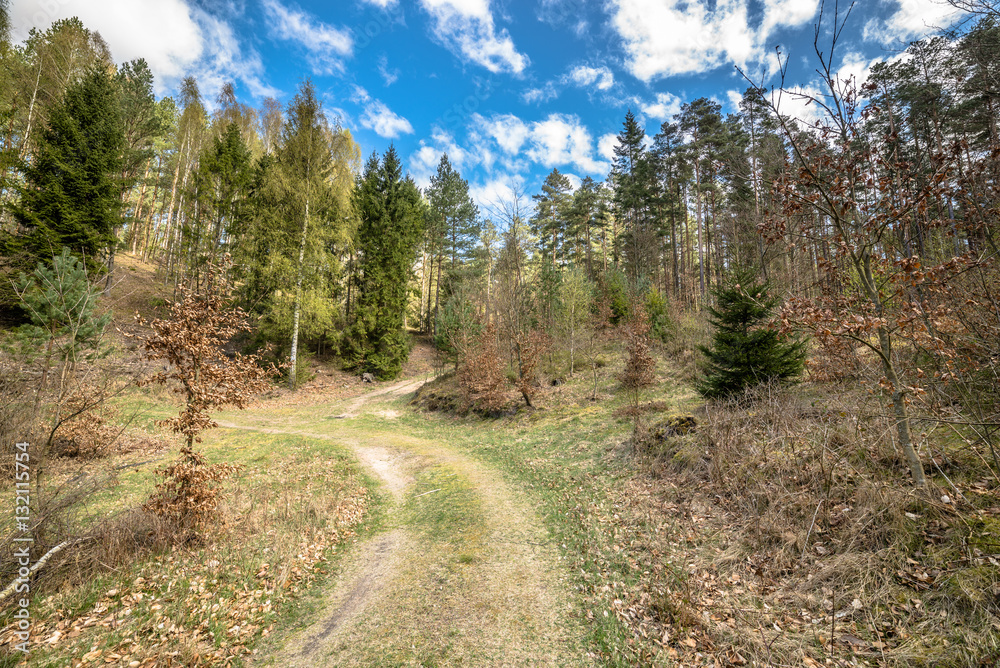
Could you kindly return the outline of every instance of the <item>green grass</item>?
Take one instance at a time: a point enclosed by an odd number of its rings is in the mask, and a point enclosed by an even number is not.
[[[425,539],[448,543],[459,549],[473,550],[482,537],[483,517],[480,500],[469,481],[453,468],[441,465],[436,465],[424,469],[419,472],[404,505],[401,517],[402,522],[415,533]]]
[[[614,497],[612,490],[634,475],[633,462],[626,454],[625,441],[631,432],[631,421],[612,417],[615,410],[626,402],[621,397],[595,404],[584,399],[555,406],[547,405],[544,396],[539,400],[542,410],[522,414],[511,420],[486,420],[429,414],[403,414],[397,421],[401,430],[420,438],[441,439],[445,433],[449,442],[499,470],[536,505],[575,580],[574,588],[578,593],[576,614],[588,618],[589,645],[607,666],[629,666],[649,661],[650,656],[637,648],[631,633],[614,614],[611,602],[636,586],[640,573],[626,550],[616,549]],[[664,400],[677,408],[689,406],[692,395],[683,391],[669,396],[646,395],[643,401]],[[589,390],[590,379],[581,373],[571,383],[571,390],[583,394]]]

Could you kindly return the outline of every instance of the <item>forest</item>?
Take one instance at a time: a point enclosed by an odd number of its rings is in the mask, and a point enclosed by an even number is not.
[[[6,3],[0,2],[0,308],[4,326],[1,407],[2,456],[12,460],[20,441],[40,442],[32,494],[48,499],[42,474],[60,476],[55,460],[125,433],[107,415],[140,388],[180,383],[180,417],[154,412],[182,442],[180,457],[144,509],[184,527],[166,542],[201,546],[223,484],[239,467],[195,451],[215,411],[281,392],[295,406],[325,364],[346,384],[364,376],[378,384],[407,378],[412,351],[432,345],[436,362],[416,400],[475,424],[520,429],[563,409],[558,392],[576,392],[572,409],[582,415],[611,396],[626,470],[684,487],[710,486],[720,506],[747,522],[748,555],[785,550],[772,561],[747,557],[761,582],[775,582],[828,553],[865,544],[865,554],[898,557],[849,571],[848,580],[885,568],[908,593],[874,606],[917,625],[936,616],[970,633],[918,653],[897,626],[861,618],[863,594],[843,594],[861,620],[848,641],[835,641],[839,601],[825,609],[817,651],[755,637],[738,641],[700,617],[689,577],[662,563],[635,577],[633,597],[586,582],[580,588],[612,608],[625,640],[592,642],[607,665],[648,665],[713,657],[728,665],[905,665],[989,666],[998,658],[1000,426],[1000,15],[991,3],[955,2],[970,13],[963,30],[913,42],[901,55],[875,64],[862,84],[835,71],[840,19],[821,15],[834,37],[814,54],[821,91],[743,79],[737,114],[707,96],[692,100],[658,127],[645,127],[625,108],[608,177],[575,182],[554,168],[534,194],[512,183],[510,197],[478,206],[467,181],[444,153],[427,188],[419,188],[394,147],[365,158],[353,135],[305,78],[286,106],[271,97],[249,107],[228,83],[208,105],[194,77],[185,77],[175,97],[156,97],[151,69],[142,59],[116,65],[103,38],[78,19],[59,20],[17,45],[10,41]],[[79,542],[61,514],[82,500],[59,489],[48,502],[36,558]],[[131,314],[101,307],[139,266],[151,272]],[[517,473],[541,488],[558,467],[539,473],[529,452]],[[812,113],[796,119],[780,112],[780,99],[799,98]],[[919,528],[880,531],[879,525],[919,517]],[[646,634],[687,629],[654,649]],[[782,413],[794,398],[803,423],[788,423]],[[692,389],[685,399],[665,399],[677,386]],[[917,591],[939,594],[920,611]],[[873,513],[853,523],[846,507]],[[17,575],[5,565],[0,589]],[[585,581],[593,564],[581,556]]]

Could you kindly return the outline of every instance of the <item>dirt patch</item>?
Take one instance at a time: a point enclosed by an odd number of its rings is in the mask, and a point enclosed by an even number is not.
[[[398,569],[400,548],[407,538],[403,531],[398,529],[373,538],[355,547],[352,563],[340,576],[336,586],[327,599],[327,607],[319,620],[309,626],[304,632],[288,642],[281,653],[268,657],[267,665],[276,665],[292,667],[312,667],[318,665],[323,651],[337,636],[339,631],[367,609],[371,602]]]
[[[395,397],[402,396],[416,391],[426,381],[423,379],[407,379],[357,397],[348,404],[343,413],[336,417],[346,419],[357,417],[360,409],[368,402],[378,397],[388,396]]]
[[[111,289],[104,303],[113,310],[115,324],[127,328],[131,328],[134,314],[138,313],[147,320],[165,315],[165,305],[173,293],[173,286],[157,279],[156,266],[131,255],[120,253],[115,257],[115,266]]]
[[[383,481],[397,502],[402,500],[405,491],[412,481],[412,476],[407,475],[404,471],[402,464],[405,457],[400,454],[391,452],[384,448],[373,446],[364,447],[358,446],[354,450],[359,459]]]
[[[413,469],[450,471],[407,494],[407,509],[429,507],[424,513],[434,516],[436,502],[444,512],[456,513],[455,523],[464,523],[466,510],[456,511],[450,499],[444,499],[440,480],[461,479],[471,493],[478,513],[464,531],[451,535],[448,526],[434,531],[404,523],[407,539],[395,545],[390,568],[381,571],[385,582],[369,591],[364,611],[339,624],[338,629],[317,646],[312,665],[506,665],[579,665],[588,663],[581,646],[583,633],[569,618],[568,575],[560,570],[557,551],[533,510],[492,470],[442,445],[389,432],[369,436],[413,456],[404,461]],[[372,559],[367,551],[359,559]]]

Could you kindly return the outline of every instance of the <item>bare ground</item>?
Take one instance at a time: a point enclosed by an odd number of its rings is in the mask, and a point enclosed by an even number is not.
[[[257,664],[275,666],[394,665],[547,666],[592,665],[585,651],[583,622],[570,616],[569,578],[536,512],[495,471],[438,442],[413,437],[393,428],[394,410],[385,404],[413,391],[424,381],[410,379],[328,406],[310,405],[307,415],[269,401],[269,410],[240,420],[251,424],[220,422],[220,426],[332,439],[351,448],[391,496],[386,530],[355,546],[324,598],[321,613],[306,626],[288,631]],[[445,538],[412,523],[413,508],[432,507],[439,489],[416,489],[417,476],[428,471],[447,471],[445,479],[453,478],[469,491],[470,504],[444,507],[443,512],[457,513],[454,521],[473,527],[460,535]],[[366,415],[383,418],[378,429],[354,428],[355,418]],[[325,421],[316,421],[325,412]]]

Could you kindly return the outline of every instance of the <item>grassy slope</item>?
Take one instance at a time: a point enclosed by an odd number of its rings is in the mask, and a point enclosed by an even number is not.
[[[410,430],[443,434],[506,472],[536,498],[577,577],[581,614],[591,620],[592,644],[609,665],[790,665],[991,666],[1000,658],[1000,570],[997,559],[1000,530],[996,481],[976,460],[968,443],[939,440],[933,445],[950,476],[932,475],[935,498],[921,498],[907,486],[904,461],[886,437],[890,425],[853,419],[865,400],[835,387],[804,385],[790,392],[764,393],[751,402],[698,409],[699,433],[668,437],[635,454],[628,443],[631,425],[614,417],[618,399],[587,402],[587,380],[577,379],[538,400],[543,409],[502,421],[444,417],[412,419]],[[663,402],[668,412],[701,404],[669,371],[647,398]],[[962,495],[962,504],[937,502],[937,495],[954,494],[953,483]]]
[[[111,664],[115,665],[220,664],[244,654],[279,624],[292,624],[311,607],[304,595],[334,571],[340,554],[355,535],[373,530],[379,523],[376,486],[345,450],[327,442],[286,435],[254,435],[221,430],[206,437],[203,450],[210,460],[225,461],[244,467],[235,478],[226,482],[221,525],[212,532],[208,546],[181,546],[165,552],[156,551],[116,571],[100,570],[68,591],[36,597],[31,606],[33,647],[29,665],[47,666]],[[88,505],[90,515],[103,515],[138,506],[152,491],[155,462],[123,471],[116,487],[91,499]],[[114,516],[128,523],[128,513]]]
[[[496,421],[403,411],[389,426],[371,417],[370,426],[451,444],[498,468],[539,510],[575,576],[577,614],[588,621],[591,649],[609,665],[879,665],[978,666],[995,660],[1000,629],[996,615],[999,590],[995,557],[1000,535],[994,482],[968,461],[971,451],[960,440],[934,439],[943,465],[968,502],[961,509],[913,498],[877,422],[868,434],[850,414],[857,409],[826,388],[812,388],[810,400],[780,398],[699,413],[700,434],[668,438],[639,458],[628,444],[632,424],[614,416],[621,401],[612,394],[612,367],[600,372],[601,401],[589,402],[590,379],[581,375],[539,397],[540,410]],[[327,517],[344,503],[378,500],[353,460],[334,447],[305,438],[220,431],[206,442],[208,457],[247,465],[231,516],[253,509],[261,526],[232,524],[213,548],[188,550],[141,564],[122,574],[104,574],[79,589],[36,602],[34,610],[47,635],[64,625],[64,639],[32,656],[35,665],[63,665],[68,656],[106,660],[110,651],[152,661],[178,651],[178,660],[245,649],[229,631],[244,608],[228,613],[225,593],[245,589],[254,601],[262,583],[293,582],[301,594],[308,583],[290,571],[270,576],[275,551],[300,548],[288,538],[304,531],[316,540],[325,535],[324,521],[302,523],[302,517]],[[660,384],[645,397],[664,402],[667,412],[687,411],[700,403],[667,363],[660,363]],[[95,511],[143,498],[152,483],[152,464],[123,471],[116,492],[96,501]],[[287,595],[278,602],[253,604],[252,643],[274,624],[295,624]],[[438,505],[439,515],[423,515],[414,508],[410,520],[434,533],[465,531]],[[151,416],[171,410],[163,394],[140,393],[131,399]],[[167,610],[202,627],[197,638],[159,625]],[[269,404],[258,418],[293,422],[301,412],[282,401]],[[183,606],[179,585],[202,596],[198,613]],[[326,478],[314,478],[316,457],[333,463]],[[328,558],[341,551],[331,537],[320,551]],[[455,559],[475,559],[475,550],[458,546]],[[124,618],[127,622],[110,636],[102,625]],[[229,561],[242,564],[237,573],[219,573]],[[368,527],[378,523],[378,512],[367,515]],[[273,523],[275,534],[252,530]],[[309,401],[328,403],[321,391]],[[947,482],[939,475],[934,480],[947,492]],[[86,628],[70,623],[93,618]],[[330,498],[328,485],[343,491]]]

